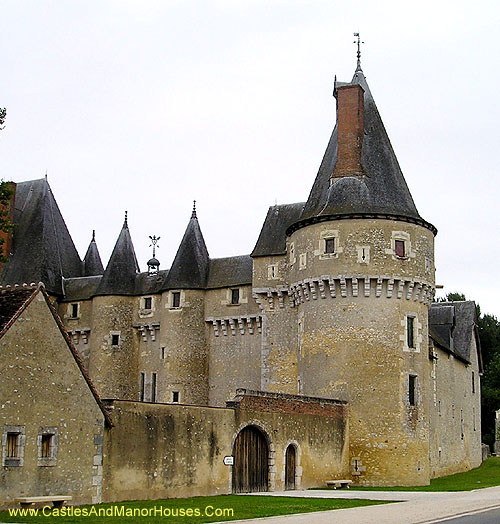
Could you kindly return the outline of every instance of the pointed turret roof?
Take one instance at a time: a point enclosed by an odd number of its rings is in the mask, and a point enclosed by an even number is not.
[[[209,255],[198,221],[195,207],[193,207],[193,211],[184,235],[165,283],[164,289],[201,289],[206,287],[209,267]]]
[[[361,156],[360,160],[361,168],[360,172],[345,176],[334,176],[338,153],[338,123],[335,125],[313,186],[299,221],[289,228],[290,232],[312,222],[320,220],[346,218],[356,216],[381,216],[418,223],[436,232],[433,226],[421,218],[416,208],[363,72],[359,63],[350,83],[335,82],[335,91],[346,86],[361,86],[363,93],[363,114]]]
[[[101,275],[105,272],[103,266],[100,256],[95,239],[95,229],[93,232],[92,239],[90,243],[83,261],[83,276],[92,276]]]
[[[81,261],[46,178],[16,183],[13,239],[12,250],[9,260],[4,266],[0,280],[2,284],[20,284],[34,282],[43,282],[48,292],[63,295],[62,278],[81,277]]]
[[[96,293],[96,295],[133,295],[135,291],[135,281],[139,268],[128,226],[127,215],[126,213],[123,226],[116,243]]]

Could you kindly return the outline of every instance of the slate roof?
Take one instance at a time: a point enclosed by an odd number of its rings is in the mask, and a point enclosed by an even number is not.
[[[46,303],[58,327],[90,390],[103,414],[107,426],[112,428],[113,424],[111,418],[96,390],[85,368],[78,352],[72,342],[60,318],[51,302],[43,284],[39,283],[38,285],[32,285],[9,287],[0,287],[0,340],[28,306],[40,292],[43,294]],[[61,374],[65,371],[61,369]]]
[[[209,254],[200,228],[195,209],[193,212],[169,272],[162,290],[169,289],[202,289],[206,287],[209,265]]]
[[[44,178],[16,184],[12,252],[8,263],[4,265],[0,279],[1,284],[18,284],[43,281],[49,292],[62,295],[62,277],[76,277],[81,276],[81,261],[49,185],[48,181]]]
[[[317,175],[299,222],[289,232],[308,223],[324,219],[346,218],[354,216],[384,216],[418,223],[436,232],[435,228],[420,217],[408,188],[363,72],[358,68],[350,84],[360,85],[364,91],[364,132],[361,157],[361,164],[365,175],[339,177],[330,186],[330,179],[337,160],[337,124],[333,130]],[[347,84],[337,82],[336,87]]]
[[[429,335],[439,347],[452,353],[457,357],[467,363],[471,363],[471,353],[470,355],[472,337],[475,337],[479,360],[481,361],[479,341],[477,330],[477,324],[476,307],[474,301],[459,301],[453,302],[432,303],[429,312]]]
[[[211,259],[209,263],[209,272],[207,285],[206,287],[210,289],[235,286],[250,284],[252,283],[252,279],[253,261],[250,255],[238,256],[214,259]]]
[[[63,283],[65,295],[63,301],[70,301],[85,300],[89,299],[95,295],[99,287],[99,285],[102,279],[102,275],[96,275],[94,276],[78,277],[69,279],[65,279]]]
[[[281,255],[286,253],[286,232],[289,226],[298,221],[300,217],[305,204],[304,201],[300,203],[277,205],[270,207],[254,249],[251,254],[252,257],[262,256]]]
[[[135,281],[139,268],[134,248],[128,227],[127,216],[124,223],[96,293],[96,295],[135,295]]]
[[[85,256],[83,260],[83,276],[88,276],[103,275],[104,269],[97,246],[95,239],[95,230]]]

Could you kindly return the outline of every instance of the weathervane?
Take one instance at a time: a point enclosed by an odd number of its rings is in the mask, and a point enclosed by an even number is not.
[[[149,247],[153,247],[153,258],[155,258],[155,253],[156,247],[160,248],[157,245],[157,243],[160,239],[160,237],[157,237],[154,235],[149,237],[152,243],[151,244]]]
[[[361,55],[360,44],[365,44],[363,43],[365,42],[360,40],[360,33],[355,31],[354,36],[358,38],[353,43],[357,43],[357,64],[356,71],[361,71],[361,61],[360,63]]]

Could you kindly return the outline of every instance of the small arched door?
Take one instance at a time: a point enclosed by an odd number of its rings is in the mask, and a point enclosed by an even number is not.
[[[291,444],[286,448],[285,459],[285,490],[295,490],[296,463],[296,452],[295,447]]]
[[[268,445],[265,437],[259,429],[253,426],[248,426],[239,433],[234,444],[233,452],[234,460],[232,476],[232,487],[233,493],[258,492],[268,491]]]

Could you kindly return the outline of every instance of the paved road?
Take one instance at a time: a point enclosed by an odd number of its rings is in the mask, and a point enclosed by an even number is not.
[[[476,518],[475,512],[496,509],[500,511],[500,487],[493,487],[467,492],[396,492],[341,490],[324,490],[274,492],[264,494],[270,496],[313,497],[326,498],[350,498],[382,500],[401,500],[397,503],[321,512],[236,521],[231,523],[253,524],[311,524],[430,524],[452,518]],[[476,524],[499,524],[500,520],[492,521],[484,521],[478,520]],[[491,513],[482,517],[496,518],[497,513]],[[477,521],[471,520],[456,521],[461,524]]]
[[[495,509],[471,514],[460,517],[437,521],[435,523],[450,524],[496,524],[500,523],[500,509]]]

